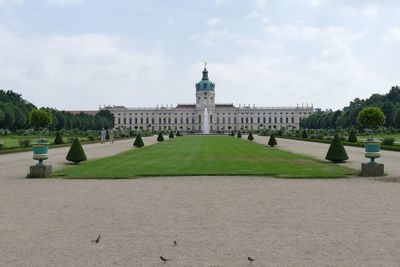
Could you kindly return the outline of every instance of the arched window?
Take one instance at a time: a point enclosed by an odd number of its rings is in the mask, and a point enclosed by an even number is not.
[[[201,116],[200,114],[198,118],[199,122],[200,124],[201,122]]]

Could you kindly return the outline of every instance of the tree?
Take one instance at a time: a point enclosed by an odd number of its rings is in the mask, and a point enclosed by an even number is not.
[[[42,131],[48,127],[51,123],[51,115],[47,112],[43,110],[33,109],[35,110],[32,110],[29,117],[29,121],[30,125],[40,132],[39,134],[40,138],[40,141],[43,141],[41,137],[42,137]]]
[[[62,137],[59,131],[57,131],[54,141],[54,144],[63,144],[64,142]]]
[[[242,138],[242,135],[240,129],[237,134],[237,138]]]
[[[354,127],[353,129],[352,127],[348,138],[348,142],[356,143],[358,142],[357,137],[355,131]]]
[[[169,138],[172,139],[174,138],[174,135],[172,131],[171,131],[169,135]]]
[[[268,142],[268,145],[272,147],[273,147],[278,144],[277,143],[277,142],[274,134],[272,133]]]
[[[144,146],[144,142],[143,141],[140,132],[136,137],[135,141],[134,142],[133,146],[138,147],[142,147]]]
[[[394,119],[394,121],[395,127],[400,128],[400,107],[398,107],[395,112]],[[1,122],[1,117],[0,119],[0,124]]]
[[[254,139],[252,132],[249,132],[249,134],[247,140],[251,141],[255,140]]]
[[[15,117],[14,125],[13,129],[24,129],[27,121],[27,118],[23,111],[17,106],[14,106],[13,109]]]
[[[13,129],[15,124],[15,115],[13,107],[13,105],[8,103],[4,105],[4,110],[3,110],[5,114],[5,118],[4,120],[3,127],[10,129]]]
[[[345,150],[344,146],[343,146],[337,133],[336,132],[333,140],[330,146],[326,156],[325,159],[329,160],[335,163],[343,162],[349,158]]]
[[[86,160],[87,158],[82,146],[78,138],[75,138],[74,142],[72,144],[68,153],[66,157],[67,160],[76,163],[74,164],[78,164],[81,162]]]
[[[1,126],[4,122],[5,118],[5,114],[3,110],[1,108],[0,111],[0,128]]]
[[[164,138],[162,132],[160,131],[158,136],[157,139],[158,142],[163,142],[164,140]]]
[[[384,114],[380,108],[376,107],[366,107],[368,108],[365,108],[358,114],[357,119],[358,123],[362,126],[364,126],[368,128],[368,129],[372,130],[377,128],[384,125],[386,118],[385,114]],[[372,132],[372,131],[371,132],[371,137],[369,138],[373,139]]]

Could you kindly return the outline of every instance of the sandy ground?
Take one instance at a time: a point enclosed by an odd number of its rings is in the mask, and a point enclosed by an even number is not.
[[[0,156],[0,266],[399,266],[400,258],[400,184],[359,178],[343,179],[305,179],[301,180],[248,177],[166,177],[129,180],[74,180],[52,179],[23,179],[28,164],[33,163],[30,152]],[[112,145],[85,145],[86,154],[99,157],[109,155],[131,148],[132,141],[122,141]],[[50,150],[53,165],[60,167],[67,148]],[[165,265],[158,259],[161,255],[172,260]],[[256,258],[253,264],[247,262],[247,255]],[[101,234],[100,243],[89,242]],[[153,143],[155,138],[147,138],[145,144]],[[173,246],[173,240],[177,240],[178,246]]]

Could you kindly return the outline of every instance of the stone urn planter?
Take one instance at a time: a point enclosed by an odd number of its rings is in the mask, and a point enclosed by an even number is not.
[[[374,163],[375,162],[375,158],[380,158],[380,146],[381,142],[376,140],[366,140],[365,142],[364,140],[365,152],[365,157],[370,159],[370,163]]]
[[[49,143],[45,142],[47,143],[36,143],[32,144],[33,155],[33,159],[36,160],[38,160],[38,162],[36,166],[45,166],[43,163],[43,161],[48,159],[48,149]]]

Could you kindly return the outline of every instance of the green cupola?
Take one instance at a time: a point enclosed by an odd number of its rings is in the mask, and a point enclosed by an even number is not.
[[[206,64],[205,63],[204,69],[202,73],[203,74],[202,79],[202,80],[197,83],[196,84],[196,91],[214,91],[215,85],[215,84],[210,81],[208,77],[208,72],[206,68]]]

